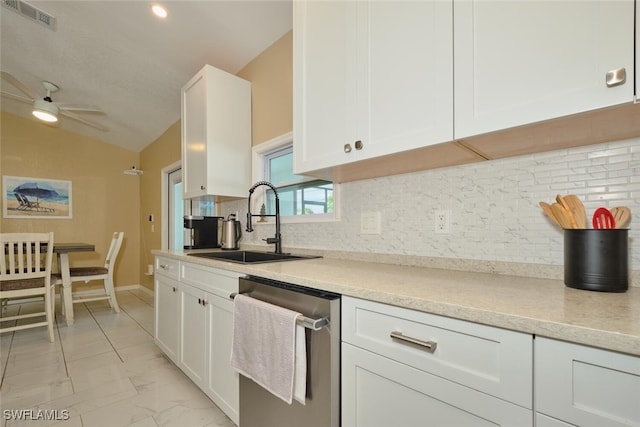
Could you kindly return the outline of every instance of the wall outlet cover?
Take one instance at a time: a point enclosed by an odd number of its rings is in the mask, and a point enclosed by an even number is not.
[[[450,226],[451,210],[437,210],[435,213],[435,220],[434,229],[436,234],[450,234]]]

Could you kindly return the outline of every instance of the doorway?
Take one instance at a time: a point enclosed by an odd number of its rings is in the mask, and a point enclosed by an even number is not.
[[[182,178],[182,170],[180,166],[179,168],[168,172],[167,177],[168,187],[167,185],[168,201],[167,211],[168,223],[168,250],[184,248],[184,225],[183,221],[185,204],[182,198],[183,189]]]

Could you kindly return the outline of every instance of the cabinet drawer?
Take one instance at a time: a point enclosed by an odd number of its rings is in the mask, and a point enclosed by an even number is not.
[[[180,271],[180,278],[181,282],[189,284],[211,293],[215,294],[224,298],[229,298],[231,294],[238,291],[238,279],[242,274],[224,270],[183,262]]]
[[[342,298],[343,317],[342,340],[354,345],[471,388],[512,402],[527,408],[532,408],[532,352],[532,336],[530,335],[429,314],[412,310],[346,297]],[[421,341],[434,343],[435,350],[430,351],[423,347],[391,336],[392,331]]]
[[[628,355],[555,340],[538,337],[534,341],[535,355],[535,367],[536,411],[567,422],[571,424],[583,426],[640,426],[640,358]]]
[[[167,277],[177,280],[179,279],[179,261],[174,259],[156,257],[156,261],[155,270],[156,274],[160,274]]]

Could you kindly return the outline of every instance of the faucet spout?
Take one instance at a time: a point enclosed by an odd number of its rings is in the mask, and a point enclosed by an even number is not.
[[[275,236],[272,238],[263,239],[269,244],[275,244],[275,253],[280,254],[282,253],[282,242],[280,228],[280,219],[279,196],[276,187],[268,181],[258,181],[249,190],[246,232],[253,232],[252,221],[252,216],[261,216],[251,213],[251,198],[256,188],[263,186],[267,186],[274,192],[275,198],[275,215],[261,215],[263,216],[275,216],[275,221],[276,225]]]

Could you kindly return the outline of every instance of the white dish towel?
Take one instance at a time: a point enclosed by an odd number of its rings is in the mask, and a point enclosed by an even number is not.
[[[241,374],[251,379],[290,405],[294,398],[304,405],[306,390],[306,347],[304,326],[298,325],[296,321],[301,314],[251,297],[239,294],[234,298],[234,311],[233,334],[231,357],[231,366]]]

